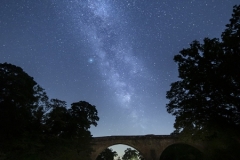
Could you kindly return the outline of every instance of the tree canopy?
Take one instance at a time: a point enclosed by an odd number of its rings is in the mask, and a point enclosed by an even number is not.
[[[114,157],[118,156],[117,152],[112,150],[111,148],[107,148],[102,152],[100,154],[100,156],[99,154],[96,160],[114,160]]]
[[[91,152],[91,148],[90,144],[92,136],[89,130],[91,125],[97,126],[97,121],[99,120],[98,113],[95,106],[87,102],[83,101],[72,103],[70,108],[68,109],[65,101],[54,99],[49,100],[49,99],[43,88],[42,88],[21,68],[8,63],[0,63],[0,142],[0,159],[71,159],[79,158],[88,160]]]
[[[215,138],[223,137],[224,134],[232,138],[236,141],[240,142],[240,60],[240,6],[234,6],[232,17],[229,24],[226,25],[226,29],[221,36],[221,40],[214,38],[213,39],[207,38],[204,39],[202,44],[198,41],[194,41],[191,43],[189,48],[181,50],[179,54],[174,57],[174,61],[178,64],[179,80],[171,84],[171,88],[167,93],[167,97],[170,101],[166,106],[168,112],[176,117],[175,123],[174,125],[175,129],[174,133],[183,135],[188,138],[199,140],[207,140]]]
[[[21,68],[11,64],[3,63],[5,64],[0,64],[0,125],[1,131],[0,129],[1,138],[6,139],[14,137],[18,137],[22,135],[23,131],[32,131],[34,125],[40,126],[37,124],[37,120],[40,120],[37,114],[43,109],[41,105],[37,105],[40,104],[40,100],[43,104],[47,98],[45,93],[41,87],[35,82],[33,78],[23,71]]]
[[[140,153],[136,150],[129,148],[128,148],[123,152],[125,152],[122,158],[122,160],[144,160],[144,159]]]

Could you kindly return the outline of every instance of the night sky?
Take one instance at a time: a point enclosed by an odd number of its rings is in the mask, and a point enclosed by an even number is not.
[[[162,134],[170,134],[173,130],[174,117],[166,112],[166,93],[170,88],[170,84],[178,79],[177,65],[173,60],[174,55],[178,54],[181,49],[188,47],[193,40],[201,40],[205,37],[219,38],[231,16],[233,5],[239,4],[239,0],[0,0],[0,63],[7,62],[21,67],[45,89],[49,98],[56,98],[66,101],[69,107],[71,103],[82,100],[96,106],[100,120],[97,127],[91,127],[92,136],[129,135]]]

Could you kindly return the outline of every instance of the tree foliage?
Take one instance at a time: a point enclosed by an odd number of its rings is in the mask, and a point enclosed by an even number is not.
[[[100,154],[100,156],[99,154],[96,160],[114,160],[114,157],[118,156],[117,152],[112,150],[113,149],[107,148],[102,152]]]
[[[0,125],[1,131],[0,129],[1,138],[5,139],[22,136],[23,131],[32,131],[32,127],[36,125],[38,126],[37,121],[39,119],[38,112],[42,110],[42,106],[36,104],[40,101],[45,98],[45,93],[41,87],[34,81],[32,77],[28,76],[28,74],[24,72],[21,68],[11,64],[3,63],[5,64],[0,64]]]
[[[128,148],[123,152],[125,152],[122,158],[122,160],[144,160],[143,156],[136,150],[130,149],[132,148]]]
[[[21,68],[11,64],[5,63],[0,64],[0,143],[0,159],[80,159],[88,159],[91,152],[91,148],[90,143],[92,136],[89,130],[91,125],[97,126],[98,117],[96,107],[84,101],[72,103],[70,108],[67,110],[66,102],[56,99],[49,100],[44,90],[25,72]]]
[[[198,140],[208,140],[221,137],[224,140],[229,141],[226,136],[233,138],[234,141],[240,141],[239,137],[240,133],[240,6],[234,6],[232,17],[229,24],[225,25],[227,27],[221,36],[221,40],[214,38],[213,39],[207,38],[204,39],[202,44],[198,41],[194,41],[191,43],[189,48],[181,50],[179,54],[174,57],[174,61],[178,64],[178,71],[180,80],[171,84],[171,88],[167,93],[167,98],[170,100],[166,107],[168,112],[176,116],[175,124],[174,125],[175,129],[174,133],[180,133],[186,137]]]

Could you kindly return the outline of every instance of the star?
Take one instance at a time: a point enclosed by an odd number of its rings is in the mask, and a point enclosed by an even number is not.
[[[14,3],[6,0],[0,2],[0,63],[7,62],[22,67],[24,71],[34,78],[37,83],[44,88],[49,98],[56,98],[66,101],[69,107],[71,103],[83,100],[95,105],[99,113],[100,121],[96,128],[91,128],[92,136],[152,134],[169,134],[174,130],[173,126],[175,117],[168,114],[165,107],[167,102],[166,93],[170,88],[171,83],[178,80],[177,66],[173,59],[174,55],[178,54],[180,50],[187,47],[194,40],[201,40],[205,37],[218,38],[228,22],[232,12],[232,8],[235,4],[239,4],[239,0],[223,1],[204,0],[200,1],[186,0],[182,1],[170,0],[166,1],[148,0],[72,0],[57,0],[45,1],[41,3],[37,0],[27,0]]]
[[[89,58],[88,61],[89,63],[93,63],[94,61],[94,59],[93,58]]]

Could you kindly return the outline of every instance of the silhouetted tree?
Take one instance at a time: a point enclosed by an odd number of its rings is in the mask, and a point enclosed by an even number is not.
[[[91,142],[92,136],[89,130],[90,126],[92,125],[96,126],[99,119],[97,112],[96,107],[84,101],[77,102],[72,104],[70,109],[67,109],[66,102],[56,99],[49,100],[44,90],[26,73],[21,68],[11,64],[5,63],[0,63],[0,142],[0,159],[46,159],[76,159],[80,157],[84,160],[89,160],[89,156],[91,152]]]
[[[77,136],[80,134],[82,130],[87,130],[89,129],[91,125],[97,126],[97,122],[99,119],[99,117],[97,115],[98,113],[95,106],[90,104],[87,102],[83,101],[79,101],[71,104],[71,109],[70,107],[69,111],[71,118],[71,119],[69,123],[68,133],[69,131],[72,136],[74,135]]]
[[[61,137],[61,136],[64,132],[66,130],[67,122],[68,124],[69,114],[66,105],[66,103],[67,102],[56,99],[51,99],[49,104],[49,108],[51,108],[51,111],[48,112],[45,119],[46,119],[45,124],[45,131],[46,133]]]
[[[21,154],[18,150],[31,151],[31,147],[29,148],[29,144],[33,144],[35,143],[33,139],[37,139],[38,136],[42,130],[41,126],[45,103],[47,103],[48,98],[46,94],[42,88],[35,82],[33,78],[26,73],[21,68],[11,64],[5,63],[0,63],[0,129],[0,151],[3,154],[8,152],[11,150],[15,153]]]
[[[229,142],[236,141],[240,141],[239,137],[240,133],[240,6],[234,6],[232,18],[230,20],[230,24],[226,25],[226,29],[222,34],[222,40],[205,38],[202,45],[199,41],[194,41],[190,44],[190,48],[184,49],[179,54],[174,57],[174,61],[178,63],[178,70],[180,80],[171,84],[171,89],[167,93],[167,97],[170,101],[167,105],[167,111],[177,117],[174,125],[175,129],[174,134],[182,133],[180,135],[188,139],[191,138],[197,140],[212,140],[215,138],[219,138],[217,142],[221,139],[223,145],[216,144],[216,146],[222,146],[221,150],[229,147]]]
[[[124,152],[124,154],[122,158],[122,160],[138,160],[139,159],[138,156],[139,154],[137,150],[129,148],[127,148]]]
[[[45,132],[48,136],[45,138],[45,142],[48,144],[48,148],[45,148],[45,152],[48,153],[49,157],[60,159],[73,159],[81,157],[84,160],[88,160],[92,150],[91,145],[92,136],[89,130],[90,126],[92,125],[96,126],[99,119],[97,112],[96,107],[84,101],[77,102],[71,104],[71,108],[67,109],[66,102],[56,99],[51,99],[48,105],[50,109],[46,115],[44,126],[45,126]],[[61,145],[54,145],[59,144]]]
[[[71,104],[71,108],[68,110],[70,115],[69,122],[69,124],[67,126],[67,135],[75,139],[77,139],[77,143],[76,147],[80,155],[90,155],[90,154],[92,150],[91,149],[90,142],[92,138],[92,136],[89,130],[91,125],[96,126],[97,126],[97,121],[99,120],[98,113],[95,106],[90,104],[87,102],[83,101],[79,101]]]
[[[99,154],[96,160],[114,160],[114,156],[115,157],[118,155],[117,152],[112,150],[113,149],[107,148],[102,152],[100,154],[100,156]]]
[[[77,102],[72,104],[71,108],[67,109],[66,102],[56,99],[51,99],[48,105],[50,109],[46,115],[44,126],[44,131],[47,135],[45,139],[46,146],[44,150],[47,155],[51,158],[62,159],[73,159],[80,158],[84,160],[88,160],[92,150],[91,145],[92,136],[89,129],[92,124],[96,126],[99,119],[97,115],[97,111],[95,107],[87,102],[83,101]]]
[[[1,136],[0,137],[5,139],[8,138],[12,138],[16,136],[18,137],[22,135],[22,133],[33,129],[32,127],[37,124],[36,120],[39,120],[38,116],[38,112],[42,110],[42,106],[39,105],[41,100],[47,100],[47,96],[41,87],[35,82],[33,78],[23,71],[21,68],[11,64],[5,63],[0,64],[0,128],[1,128],[0,132]]]

